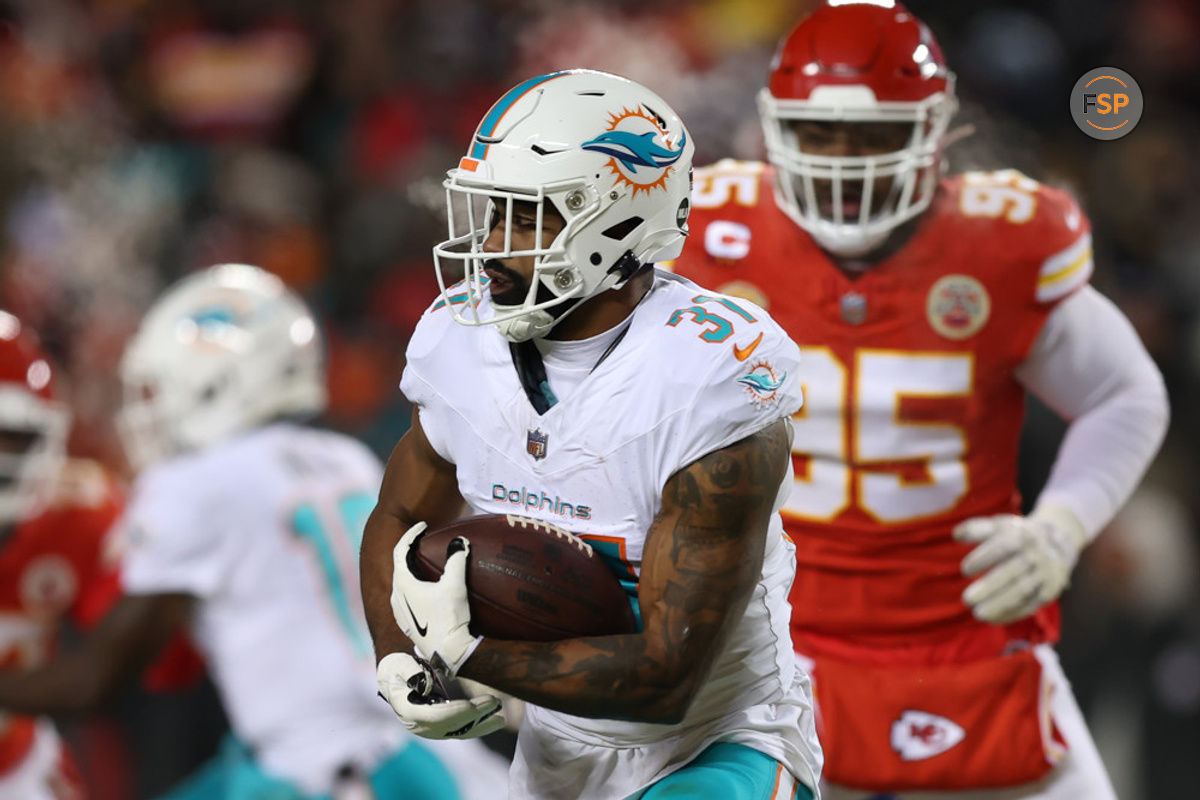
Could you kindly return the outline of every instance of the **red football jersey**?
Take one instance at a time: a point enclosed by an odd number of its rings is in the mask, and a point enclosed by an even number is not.
[[[113,480],[94,462],[69,462],[60,479],[58,497],[38,515],[19,522],[0,546],[0,668],[32,667],[50,658],[61,620],[69,614],[79,625],[88,625],[113,601],[117,587],[115,564],[105,557],[103,545],[106,533],[122,509],[122,498]],[[0,716],[0,776],[21,761],[32,744],[34,732],[32,717]]]
[[[689,243],[672,268],[706,287],[759,302],[801,345],[805,406],[795,417],[794,484],[783,512],[786,529],[798,547],[798,575],[791,594],[794,641],[802,652],[849,655],[857,645],[895,647],[935,645],[961,658],[999,652],[1009,639],[1056,640],[1059,614],[1055,604],[1006,629],[977,622],[960,598],[968,582],[959,566],[969,548],[952,540],[951,528],[966,517],[1017,511],[1016,464],[1025,393],[1014,377],[1054,305],[1087,282],[1092,266],[1089,224],[1071,197],[1013,172],[975,173],[944,179],[911,238],[898,252],[854,277],[845,273],[774,204],[769,169],[760,163],[727,160],[696,172]]]

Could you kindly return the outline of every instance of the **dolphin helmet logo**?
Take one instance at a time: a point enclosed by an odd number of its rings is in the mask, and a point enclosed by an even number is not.
[[[237,324],[236,317],[232,308],[221,306],[214,306],[202,309],[191,315],[190,319],[200,328],[217,328]]]
[[[686,133],[679,150],[674,151],[656,144],[653,140],[657,134],[653,131],[648,131],[639,135],[625,131],[609,131],[583,144],[583,149],[593,150],[612,156],[631,172],[637,173],[637,166],[663,168],[673,165],[682,155],[682,147],[686,140]]]
[[[664,121],[658,115],[642,106],[634,110],[626,108],[609,116],[609,129],[582,144],[580,148],[609,156],[608,166],[619,183],[632,186],[635,197],[638,192],[649,192],[657,188],[665,188],[666,180],[683,154],[686,144],[686,131],[682,136],[676,149],[672,149]]]

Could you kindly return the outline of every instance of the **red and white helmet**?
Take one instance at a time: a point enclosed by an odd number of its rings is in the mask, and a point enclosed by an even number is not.
[[[826,250],[849,257],[866,254],[881,245],[891,231],[927,208],[937,187],[937,163],[950,119],[956,109],[953,73],[947,68],[940,47],[927,27],[897,2],[889,0],[829,0],[796,26],[779,46],[766,87],[758,95],[769,161],[775,166],[777,203]],[[802,152],[792,127],[794,121],[828,121],[874,123],[911,122],[912,132],[905,147],[893,152],[866,156],[830,156]],[[821,213],[814,181],[832,194],[831,213]],[[858,197],[859,212],[848,219],[841,200],[847,196]],[[878,179],[890,179],[891,185],[882,201],[872,196]]]
[[[36,337],[13,315],[0,310],[0,524],[11,524],[33,514],[49,500],[55,478],[65,456],[65,442],[69,424],[69,414],[65,406],[56,399],[52,368]]]

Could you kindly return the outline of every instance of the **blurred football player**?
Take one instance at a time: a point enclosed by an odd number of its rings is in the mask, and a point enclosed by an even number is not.
[[[347,437],[302,424],[325,407],[326,396],[320,331],[305,305],[275,277],[253,266],[224,264],[193,274],[170,289],[148,312],[123,356],[121,432],[132,465],[140,471],[120,527],[124,540],[120,576],[123,596],[79,647],[34,670],[0,675],[0,709],[61,714],[95,708],[148,661],[177,626],[186,625],[209,666],[234,732],[215,761],[169,797],[298,800],[354,790],[356,797],[456,798],[462,796],[446,764],[405,731],[376,693],[368,634],[358,599],[357,554],[363,523],[374,503],[383,467],[363,445]],[[468,780],[486,776],[492,754],[478,742],[471,751],[445,751],[469,765]],[[501,777],[506,765],[491,765]]]
[[[609,74],[580,70],[533,77],[503,95],[481,121],[469,149],[446,181],[451,238],[434,249],[440,277],[458,264],[463,281],[447,287],[421,319],[410,342],[401,389],[416,407],[412,428],[396,446],[364,538],[362,588],[378,657],[380,689],[412,730],[427,736],[471,736],[499,724],[499,700],[487,694],[465,701],[442,702],[434,678],[458,674],[528,701],[509,783],[510,795],[525,798],[811,798],[820,766],[807,677],[791,657],[785,602],[795,562],[777,511],[788,478],[789,418],[800,404],[795,346],[758,307],[712,293],[654,268],[655,261],[677,256],[686,235],[693,145],[681,120],[661,98],[638,84]],[[575,531],[609,559],[641,617],[638,633],[535,643],[473,636],[464,573],[470,543],[462,540],[438,583],[416,580],[406,559],[425,526],[439,527],[466,513],[524,513]]]
[[[53,370],[35,335],[10,314],[0,311],[0,615],[0,670],[31,669],[49,659],[64,615],[85,626],[113,594],[114,581],[103,551],[105,535],[122,508],[118,489],[101,467],[93,462],[66,458],[65,444],[70,412],[57,398]],[[0,713],[0,800],[60,800],[85,796],[78,776],[51,723],[42,717]]]
[[[759,100],[770,164],[724,161],[696,173],[692,240],[674,269],[722,291],[756,299],[771,310],[801,346],[805,406],[795,418],[794,482],[782,514],[798,549],[798,573],[791,593],[793,644],[813,673],[830,796],[938,797],[1104,799],[1114,794],[1052,647],[1059,635],[1058,603],[1080,552],[1128,497],[1161,442],[1169,415],[1162,379],[1124,315],[1088,284],[1093,264],[1088,221],[1071,197],[1010,170],[943,177],[940,157],[955,104],[954,80],[930,31],[896,2],[833,2],[820,7],[783,41]],[[1071,422],[1052,474],[1028,516],[1020,516],[1016,487],[1017,449],[1027,391]]]

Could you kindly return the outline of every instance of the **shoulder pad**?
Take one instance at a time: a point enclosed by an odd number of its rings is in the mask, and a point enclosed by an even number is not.
[[[995,234],[1004,239],[1006,249],[1037,266],[1035,298],[1038,303],[1054,302],[1089,282],[1093,267],[1089,221],[1073,197],[1066,191],[1041,184],[1013,169],[994,172],[969,172],[962,175],[958,195],[958,211],[965,217],[991,221],[999,228]]]

